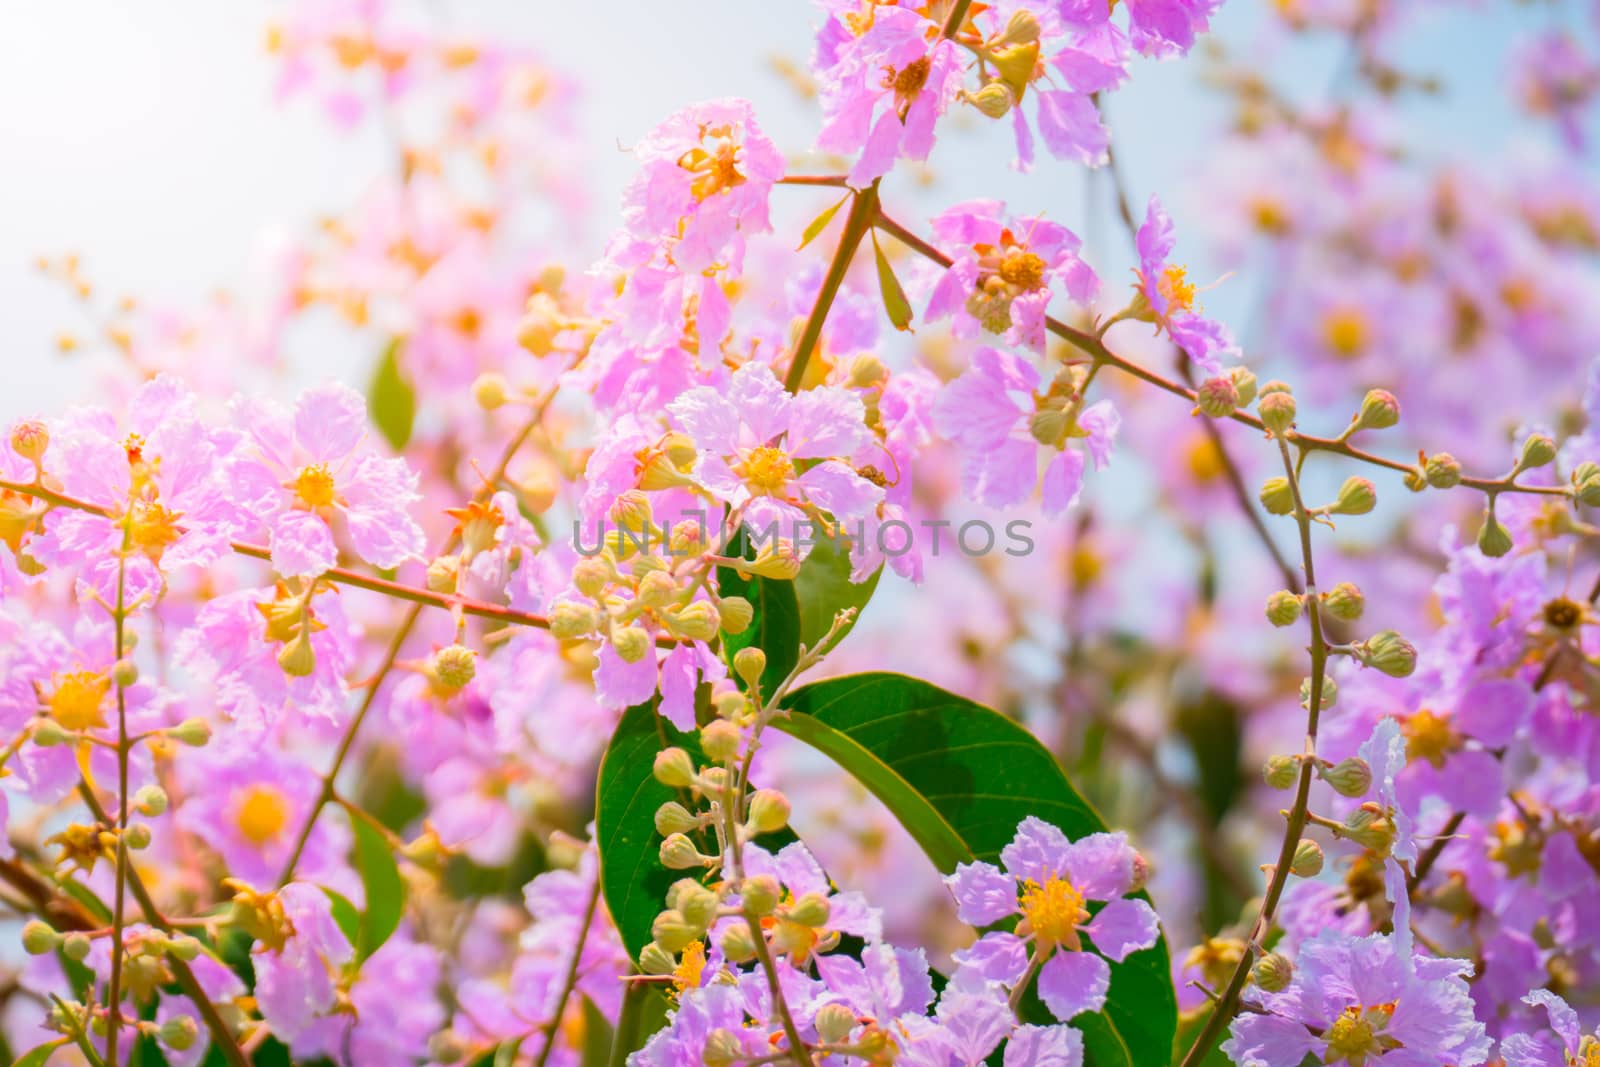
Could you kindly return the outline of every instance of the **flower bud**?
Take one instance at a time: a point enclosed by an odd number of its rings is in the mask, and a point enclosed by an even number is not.
[[[509,387],[503,375],[493,372],[485,372],[475,380],[472,387],[473,397],[477,404],[486,411],[493,411],[504,405],[509,397]]]
[[[1305,878],[1313,877],[1321,872],[1324,862],[1324,852],[1315,840],[1303,839],[1298,842],[1290,867],[1291,874]]]
[[[152,838],[151,830],[146,824],[139,823],[128,825],[123,832],[123,841],[130,850],[141,850],[147,848],[151,844]]]
[[[212,732],[210,726],[204,719],[193,717],[183,721],[177,726],[164,731],[166,735],[190,747],[202,747],[209,743]]]
[[[1024,8],[1016,11],[1010,16],[1004,31],[996,43],[1001,44],[1027,44],[1039,40],[1041,28],[1036,15]]]
[[[746,1055],[737,1035],[727,1029],[719,1028],[714,1030],[708,1035],[702,1051],[702,1063],[707,1067],[731,1067],[746,1060]]]
[[[158,817],[167,810],[169,802],[168,795],[160,785],[148,784],[137,790],[132,798],[133,808],[142,815],[149,817]]]
[[[691,641],[710,641],[716,636],[720,625],[720,618],[716,607],[709,600],[697,600],[674,611],[665,613],[664,618],[679,635]]]
[[[878,355],[869,352],[858,354],[850,363],[845,384],[848,389],[864,389],[873,387],[885,381],[889,373],[887,368]]]
[[[616,571],[611,561],[603,557],[596,556],[583,559],[574,564],[572,574],[574,587],[583,595],[591,598],[599,596],[616,577]]]
[[[1263,394],[1257,401],[1257,411],[1264,425],[1274,436],[1283,436],[1294,424],[1296,413],[1296,403],[1291,393],[1281,390],[1269,391],[1263,390]]]
[[[1591,507],[1600,507],[1600,470],[1596,473],[1580,479],[1575,476],[1576,496],[1580,502]],[[1585,466],[1593,466],[1593,464],[1585,464]]]
[[[683,833],[676,833],[665,837],[659,849],[659,859],[664,867],[674,870],[684,870],[708,866],[707,857],[703,856]]]
[[[286,675],[293,677],[306,677],[314,672],[316,664],[315,652],[307,634],[302,627],[302,632],[290,639],[279,651],[276,658],[279,665]]]
[[[1486,510],[1484,523],[1480,528],[1477,539],[1478,548],[1486,557],[1497,558],[1502,557],[1509,553],[1514,546],[1510,534],[1498,521],[1496,516],[1492,510]]]
[[[1349,582],[1342,582],[1321,595],[1324,607],[1330,616],[1343,621],[1355,621],[1362,616],[1364,609],[1364,596],[1357,586]]]
[[[1396,425],[1400,419],[1400,403],[1393,394],[1384,389],[1371,389],[1365,396],[1359,411],[1353,418],[1349,433],[1365,429],[1385,429]]]
[[[733,665],[735,673],[750,686],[757,686],[767,663],[766,653],[758,647],[750,646],[739,650],[735,655]]]
[[[70,743],[74,740],[74,735],[59,724],[56,720],[49,718],[37,720],[32,735],[33,742],[42,747],[50,747]]]
[[[712,699],[712,705],[716,715],[720,718],[731,721],[736,721],[746,714],[750,708],[748,696],[738,690],[730,689],[715,694]]]
[[[1269,596],[1266,608],[1266,618],[1275,627],[1285,627],[1293,624],[1300,616],[1302,608],[1302,597],[1287,590],[1279,590]]]
[[[697,884],[680,895],[679,908],[686,922],[697,929],[702,934],[711,925],[721,904],[720,895],[705,887]]]
[[[1392,677],[1401,678],[1409,676],[1415,669],[1417,658],[1416,648],[1393,630],[1384,630],[1355,645],[1356,655],[1360,662]]]
[[[672,602],[679,594],[678,583],[671,573],[665,570],[656,570],[645,573],[640,579],[636,591],[637,600],[645,606],[652,608],[661,608]]]
[[[825,1005],[817,1011],[814,1022],[819,1037],[824,1043],[835,1044],[845,1041],[858,1022],[855,1013],[843,1004],[835,1002]]]
[[[68,958],[78,962],[84,961],[90,953],[92,946],[91,938],[80,932],[68,933],[62,940],[61,950]]]
[[[674,834],[686,834],[700,825],[700,821],[686,808],[674,800],[659,806],[654,815],[654,825],[657,833],[664,837]]]
[[[1294,785],[1300,776],[1301,757],[1296,755],[1278,754],[1268,757],[1263,767],[1263,779],[1268,786],[1275,789],[1287,789]]]
[[[790,922],[813,929],[824,926],[827,922],[831,913],[831,906],[827,897],[820,892],[811,892],[802,895],[788,908],[784,917]]]
[[[695,769],[692,759],[684,749],[674,746],[660,750],[654,758],[653,776],[664,785],[675,788],[683,788],[689,786],[694,779]]]
[[[158,1039],[161,1044],[175,1051],[185,1051],[192,1047],[198,1036],[198,1027],[192,1017],[185,1015],[171,1017],[159,1026]]]
[[[698,937],[699,932],[686,922],[682,914],[674,910],[666,910],[657,915],[652,924],[652,936],[655,942],[667,951],[675,953],[680,952]]]
[[[1012,90],[1000,81],[991,81],[976,92],[967,94],[965,99],[987,117],[997,119],[1004,116],[1012,107],[1015,99]]]
[[[552,606],[549,616],[550,633],[559,640],[572,640],[592,634],[598,626],[599,617],[595,609],[588,605],[575,601],[559,601]]]
[[[613,630],[611,642],[614,650],[623,662],[633,664],[641,661],[653,650],[653,642],[649,634],[639,626],[627,626]]]
[[[184,962],[192,962],[200,953],[203,947],[197,939],[190,936],[180,934],[172,937],[167,945],[167,953],[174,958]]]
[[[61,942],[61,936],[48,924],[39,920],[31,920],[23,926],[21,939],[24,950],[31,955],[42,955],[56,949]]]
[[[719,944],[724,956],[731,962],[736,964],[750,961],[757,956],[757,948],[749,925],[744,922],[735,921],[729,923],[720,935]]]
[[[118,660],[113,664],[110,674],[113,683],[122,688],[126,688],[133,685],[138,681],[139,675],[137,664],[131,659],[125,657]]]
[[[1347,816],[1339,831],[1340,835],[1366,848],[1386,856],[1393,842],[1395,832],[1389,821],[1371,805],[1364,805]]]
[[[1244,366],[1236,366],[1226,372],[1233,381],[1237,395],[1237,405],[1241,407],[1248,406],[1255,401],[1257,394],[1257,379],[1254,373]]]
[[[1277,476],[1268,479],[1264,482],[1259,494],[1259,500],[1268,513],[1274,515],[1287,515],[1295,510],[1294,492],[1289,481],[1285,476]]]
[[[10,443],[13,450],[21,457],[37,465],[42,459],[48,447],[50,440],[48,429],[45,423],[36,419],[23,419],[12,425],[10,433]]]
[[[1556,444],[1550,436],[1543,434],[1531,434],[1523,441],[1517,465],[1519,471],[1534,469],[1547,465],[1555,459],[1557,451]]]
[[[733,723],[723,719],[716,719],[700,729],[700,740],[702,749],[708,758],[714,762],[721,763],[737,755],[740,749],[742,735],[740,729]]]
[[[1332,514],[1345,515],[1361,515],[1371,512],[1377,504],[1375,488],[1370,480],[1357,476],[1352,476],[1345,481],[1341,487],[1335,502],[1329,509]]]
[[[1370,766],[1365,760],[1358,757],[1349,757],[1332,766],[1319,769],[1321,777],[1340,795],[1351,798],[1364,796],[1371,787],[1373,778]]]
[[[777,538],[774,544],[763,544],[755,561],[744,560],[737,563],[737,569],[741,572],[749,572],[758,576],[778,580],[791,580],[799,573],[801,562],[790,539]]]
[[[1202,383],[1197,392],[1197,410],[1208,417],[1216,419],[1225,418],[1233,414],[1240,403],[1237,388],[1233,380],[1225,375],[1209,379]]]
[[[781,898],[782,890],[775,878],[769,875],[761,875],[744,879],[741,889],[741,900],[743,909],[749,914],[759,918],[772,914]]]
[[[534,356],[541,357],[553,352],[555,338],[568,323],[555,300],[548,294],[541,292],[531,295],[525,307],[524,314],[517,327],[517,343]]]
[[[1462,469],[1458,461],[1448,453],[1441,452],[1428,457],[1425,461],[1423,467],[1425,479],[1428,485],[1436,489],[1449,489],[1459,484],[1462,478]]]
[[[774,789],[760,789],[750,795],[748,811],[748,825],[758,833],[770,833],[784,828],[788,823],[790,815],[790,803],[783,793]]]
[[[1291,961],[1281,953],[1273,952],[1260,959],[1251,970],[1251,977],[1259,988],[1265,992],[1272,993],[1280,992],[1287,988],[1293,977],[1294,970]]]
[[[474,651],[458,644],[453,644],[439,650],[434,654],[431,666],[431,675],[441,688],[452,692],[461,690],[474,679],[476,655]]]
[[[640,534],[649,531],[653,518],[653,510],[648,496],[642,491],[635,489],[621,493],[608,510],[608,516],[618,529],[633,534]]]
[[[754,609],[750,602],[742,596],[725,596],[718,602],[721,629],[726,633],[732,635],[742,634],[749,626],[753,620]]]
[[[437,557],[430,561],[426,570],[425,583],[430,592],[449,594],[456,591],[459,579],[461,561],[459,556],[451,554]]]
[[[645,975],[658,976],[671,974],[676,968],[677,962],[674,955],[655,942],[650,942],[640,951],[639,962],[640,971]]]

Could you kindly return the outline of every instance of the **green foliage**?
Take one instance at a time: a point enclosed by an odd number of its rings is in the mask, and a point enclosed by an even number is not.
[[[417,408],[417,400],[414,388],[403,374],[398,358],[404,342],[397,337],[388,344],[379,360],[368,388],[368,400],[370,417],[388,443],[398,452],[410,441]]]
[[[388,842],[381,833],[361,819],[351,819],[355,837],[355,863],[366,895],[366,910],[362,916],[358,938],[355,943],[357,962],[364,961],[380,948],[398,927],[404,908],[405,887]]]

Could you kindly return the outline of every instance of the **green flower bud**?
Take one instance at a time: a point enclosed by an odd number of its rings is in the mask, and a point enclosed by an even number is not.
[[[476,378],[472,386],[473,399],[484,411],[493,411],[503,406],[509,400],[509,386],[503,375],[488,371]]]
[[[1287,627],[1297,621],[1300,616],[1303,602],[1301,597],[1287,590],[1279,590],[1269,596],[1266,608],[1266,618],[1275,627]]]
[[[1294,876],[1307,878],[1313,877],[1321,872],[1324,862],[1323,851],[1316,841],[1309,839],[1302,839],[1298,843],[1289,869]]]
[[[460,644],[452,644],[437,651],[432,658],[431,673],[433,678],[441,688],[452,692],[461,690],[475,678],[476,653]]]
[[[1330,767],[1320,768],[1320,776],[1340,795],[1351,798],[1364,796],[1371,787],[1373,778],[1370,765],[1359,757],[1349,757]]]
[[[655,942],[668,952],[679,953],[703,933],[703,929],[687,922],[683,914],[675,910],[666,910],[657,915],[652,924],[652,936]]]
[[[592,606],[576,601],[559,601],[550,609],[549,620],[551,635],[560,640],[572,640],[587,636],[595,632],[599,622],[599,615]]]
[[[1030,43],[1039,40],[1041,29],[1037,16],[1025,9],[1019,9],[1011,15],[1003,34],[996,43],[1013,45]]]
[[[1388,819],[1372,805],[1364,805],[1347,816],[1339,831],[1340,835],[1364,847],[1386,856],[1393,842],[1394,830]]]
[[[443,555],[430,561],[425,573],[425,583],[430,592],[450,594],[455,592],[459,579],[461,559],[456,555]]]
[[[1260,959],[1252,969],[1251,976],[1257,986],[1265,992],[1276,993],[1286,989],[1292,980],[1294,971],[1291,961],[1282,954],[1273,952]]]
[[[181,1052],[192,1047],[198,1036],[198,1027],[194,1020],[186,1015],[172,1017],[160,1025],[157,1036],[160,1043],[173,1050]]]
[[[653,651],[653,640],[643,628],[636,626],[627,626],[616,629],[612,634],[613,649],[621,660],[626,663],[638,663]]]
[[[661,805],[654,814],[654,824],[656,831],[664,837],[674,834],[686,834],[700,825],[699,820],[681,804],[674,801]]]
[[[1343,621],[1354,621],[1360,618],[1364,611],[1364,596],[1357,586],[1349,582],[1341,582],[1320,596],[1324,606],[1330,616]]]
[[[658,976],[671,974],[677,968],[677,961],[674,955],[655,942],[650,942],[640,951],[639,964],[641,972],[647,975]]]
[[[741,889],[741,905],[747,913],[759,918],[772,914],[781,899],[782,889],[777,880],[768,874],[744,879]]]
[[[1370,512],[1375,508],[1377,500],[1375,488],[1372,482],[1365,478],[1353,475],[1345,481],[1341,487],[1336,500],[1329,510],[1332,514],[1347,515],[1362,515]]]
[[[314,672],[316,664],[315,652],[308,635],[302,626],[301,631],[284,644],[276,656],[277,662],[286,675],[293,677],[306,677]]]
[[[42,747],[50,747],[70,743],[75,740],[74,734],[68,731],[55,720],[50,718],[44,718],[37,721],[32,733],[32,739],[35,744]]]
[[[1384,389],[1373,389],[1367,393],[1357,415],[1353,417],[1350,432],[1366,429],[1385,429],[1396,425],[1400,419],[1400,403],[1393,394]]]
[[[659,859],[663,866],[672,870],[684,870],[708,866],[708,857],[703,856],[689,839],[682,832],[666,836],[659,849]]]
[[[92,943],[90,938],[81,932],[68,933],[62,940],[61,950],[68,958],[78,962],[85,960],[91,951]]]
[[[781,829],[788,824],[790,813],[790,803],[784,794],[774,789],[759,789],[749,797],[748,818],[748,825],[758,833],[770,833]]]
[[[51,926],[41,920],[31,920],[23,926],[21,937],[23,948],[29,955],[41,955],[55,950],[61,944],[61,937]]]
[[[695,641],[709,641],[716,636],[720,625],[720,615],[715,606],[707,600],[700,600],[688,604],[674,611],[666,613],[664,617],[670,626],[682,637]]]
[[[739,754],[743,733],[734,723],[722,719],[716,719],[700,730],[701,747],[709,759],[719,764]]]
[[[582,559],[573,566],[572,576],[574,586],[580,593],[591,598],[599,596],[610,583],[618,577],[612,562],[601,555]]]
[[[749,626],[753,620],[753,606],[746,598],[739,596],[726,596],[721,599],[718,605],[721,629],[731,635],[742,634]]]
[[[1424,476],[1428,485],[1436,489],[1448,489],[1460,484],[1462,477],[1462,469],[1458,461],[1448,453],[1441,452],[1428,457],[1424,463]]]
[[[133,685],[138,681],[139,673],[137,665],[132,659],[121,658],[113,666],[110,673],[113,683],[120,687],[125,688]]]
[[[128,825],[123,832],[123,841],[129,849],[140,850],[147,848],[151,844],[152,838],[151,830],[147,825],[140,823]]]
[[[1409,676],[1415,669],[1417,658],[1416,648],[1394,631],[1386,629],[1355,645],[1356,657],[1366,666],[1373,667],[1392,677],[1401,678]]]
[[[679,592],[678,583],[671,573],[664,570],[654,570],[643,575],[638,583],[636,594],[638,601],[647,607],[658,608],[666,606],[676,598]]]
[[[1301,757],[1296,755],[1278,754],[1268,757],[1263,767],[1263,779],[1268,786],[1275,789],[1287,789],[1294,785],[1300,775]]]
[[[1275,436],[1283,436],[1294,424],[1296,413],[1296,403],[1291,393],[1281,390],[1268,392],[1264,390],[1257,403],[1257,411],[1265,427]]]
[[[204,747],[211,738],[211,728],[205,720],[196,717],[184,720],[177,726],[164,731],[166,735],[190,747]]]
[[[1484,522],[1479,531],[1477,541],[1480,551],[1486,556],[1493,558],[1503,557],[1513,549],[1513,541],[1509,533],[1498,521],[1493,511],[1486,509]]]
[[[608,512],[608,516],[619,531],[625,531],[637,535],[647,532],[651,527],[653,512],[649,497],[642,490],[634,489],[621,493]]]
[[[767,663],[766,653],[755,645],[740,649],[734,656],[733,667],[736,674],[750,686],[757,686]]]
[[[1589,477],[1577,483],[1577,489],[1576,494],[1579,501],[1587,506],[1594,507],[1600,507],[1600,473]]]
[[[1242,366],[1232,368],[1226,372],[1233,381],[1238,398],[1237,404],[1242,407],[1250,405],[1257,398],[1257,379],[1253,372]]]
[[[718,943],[725,957],[734,964],[749,962],[757,956],[757,948],[749,925],[745,922],[735,921],[727,924],[720,936]]]
[[[1259,500],[1268,513],[1274,515],[1287,515],[1295,511],[1295,503],[1293,489],[1288,479],[1282,475],[1266,479],[1259,493]]]
[[[663,749],[655,755],[653,767],[653,776],[664,785],[675,788],[684,788],[689,786],[694,779],[695,769],[692,759],[684,749],[674,746]]]
[[[166,811],[169,803],[168,795],[159,785],[151,784],[142,787],[135,793],[132,799],[132,805],[140,814],[149,817],[158,817]]]
[[[788,908],[784,917],[789,921],[798,925],[814,929],[825,925],[831,913],[831,906],[827,897],[819,892],[810,892],[801,896]]]
[[[711,924],[721,903],[719,895],[703,886],[697,885],[680,895],[678,906],[686,923],[695,928],[702,934]]]
[[[1321,699],[1319,705],[1320,709],[1327,709],[1333,707],[1337,698],[1337,686],[1333,679],[1325,675],[1323,681]],[[1309,710],[1311,693],[1310,685],[1312,680],[1308,677],[1301,680],[1300,688],[1300,702],[1302,707]]]
[[[1239,397],[1237,388],[1232,378],[1224,376],[1209,379],[1202,383],[1197,391],[1197,410],[1208,417],[1216,419],[1225,418],[1233,414],[1239,405]]]
[[[10,442],[13,449],[19,456],[35,464],[41,460],[47,449],[50,441],[48,429],[45,423],[37,419],[20,420],[11,429]]]
[[[167,948],[168,955],[185,962],[190,962],[197,958],[202,950],[202,946],[196,938],[185,935],[176,935],[170,941]]]
[[[746,695],[735,690],[728,690],[713,696],[713,708],[719,718],[731,721],[737,720],[749,710],[749,700]]]
[[[855,1013],[841,1003],[830,1003],[818,1010],[814,1020],[814,1024],[819,1037],[824,1043],[835,1044],[845,1041],[858,1022]]]
[[[996,119],[1005,115],[1013,106],[1015,99],[1013,92],[1004,83],[997,81],[991,81],[974,93],[966,94],[965,99],[987,117]]]
[[[744,1062],[746,1057],[738,1037],[730,1030],[718,1028],[709,1034],[702,1052],[702,1061],[705,1067],[731,1067],[735,1064]]]
[[[1524,440],[1517,465],[1519,471],[1539,468],[1552,462],[1556,458],[1557,449],[1554,440],[1546,434],[1531,434]]]

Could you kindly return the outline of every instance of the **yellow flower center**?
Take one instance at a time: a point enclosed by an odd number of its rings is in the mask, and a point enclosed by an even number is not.
[[[702,201],[720,192],[743,184],[747,180],[738,167],[739,146],[732,138],[729,126],[702,129],[702,141],[708,136],[712,138],[709,147],[694,147],[678,158],[678,165],[695,176],[691,184],[691,191],[697,200]]]
[[[1573,1067],[1600,1067],[1600,1036],[1592,1035],[1585,1035],[1581,1040],[1577,1055],[1567,1057],[1567,1063]]]
[[[1343,358],[1353,358],[1360,355],[1368,343],[1369,330],[1366,319],[1362,312],[1353,308],[1338,308],[1327,313],[1322,322],[1323,337],[1329,349],[1336,355]]]
[[[1044,280],[1045,262],[1039,255],[1014,247],[1009,250],[999,266],[999,274],[1002,280],[1009,284],[1025,290],[1038,289]]]
[[[794,468],[791,459],[783,450],[768,446],[764,446],[752,450],[747,454],[742,464],[742,474],[745,481],[754,488],[766,493],[774,493],[783,488],[794,475]]]
[[[1088,919],[1088,913],[1084,906],[1084,895],[1067,879],[1051,875],[1041,884],[1031,880],[1024,883],[1018,907],[1041,948],[1062,945],[1074,948],[1078,946],[1077,927]]]
[[[182,533],[177,524],[181,514],[170,510],[156,500],[139,499],[133,502],[127,513],[126,520],[130,544],[158,562],[163,551],[181,537]]]
[[[1423,708],[1409,716],[1401,725],[1402,733],[1407,737],[1407,757],[1411,760],[1425,760],[1440,768],[1448,755],[1461,747],[1461,738],[1452,728],[1448,714],[1437,714],[1428,709]]]
[[[679,991],[699,987],[706,961],[706,956],[703,943],[697,940],[691,943],[683,950],[680,961],[672,973],[674,987]]]
[[[269,784],[257,783],[243,790],[235,814],[237,828],[243,837],[257,847],[264,846],[280,836],[288,824],[290,811],[287,799],[281,791]]]
[[[1225,470],[1223,459],[1215,443],[1208,435],[1200,434],[1192,440],[1186,452],[1186,457],[1190,473],[1197,482],[1208,483],[1221,476]]]
[[[1329,1047],[1322,1063],[1331,1064],[1343,1062],[1355,1067],[1361,1067],[1372,1057],[1402,1046],[1394,1039],[1381,1036],[1393,1015],[1396,1006],[1393,1002],[1371,1008],[1347,1007],[1325,1034]]]
[[[1193,310],[1196,293],[1196,286],[1187,280],[1187,268],[1177,265],[1167,265],[1157,280],[1157,289],[1167,304],[1166,313],[1170,314],[1177,312]]]
[[[55,688],[48,700],[49,711],[61,726],[74,731],[105,726],[103,704],[111,686],[111,679],[106,675],[90,671],[76,671],[54,676]]]
[[[302,468],[296,477],[293,488],[299,501],[309,510],[333,504],[335,499],[335,483],[333,475],[326,463],[316,463]]]
[[[1094,584],[1105,570],[1105,561],[1092,544],[1080,542],[1073,546],[1069,558],[1069,571],[1075,586],[1082,588]]]

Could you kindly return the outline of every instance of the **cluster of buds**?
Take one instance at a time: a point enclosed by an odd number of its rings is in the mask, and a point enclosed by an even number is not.
[[[1251,371],[1241,366],[1231,368],[1223,374],[1204,381],[1196,391],[1196,406],[1193,413],[1216,419],[1231,417],[1240,407],[1247,407],[1254,401],[1257,391],[1257,379]]]
[[[986,60],[995,72],[976,93],[963,93],[964,99],[989,118],[1001,118],[1021,102],[1029,85],[1043,73],[1040,57],[1040,25],[1035,15],[1024,9],[1015,12],[1001,31],[976,46],[980,61]]]
[[[1076,422],[1084,404],[1088,369],[1082,365],[1067,365],[1059,370],[1044,393],[1035,397],[1036,409],[1030,420],[1030,434],[1039,444],[1062,449],[1070,439],[1084,436],[1085,432]]]
[[[150,1003],[161,988],[175,981],[170,961],[191,962],[203,951],[199,941],[186,935],[145,929],[129,931],[124,939],[123,987],[137,1003]],[[43,920],[33,920],[24,925],[21,937],[23,949],[32,956],[59,952],[67,958],[80,963],[88,958],[94,938],[108,936],[108,931],[89,933],[77,931],[61,934]],[[195,1022],[187,1016],[177,1016],[162,1023],[140,1020],[135,1023],[139,1031],[177,1052],[190,1048],[199,1034]],[[59,1032],[105,1034],[105,1012],[88,1012],[83,1005],[59,1001],[50,1025]]]

